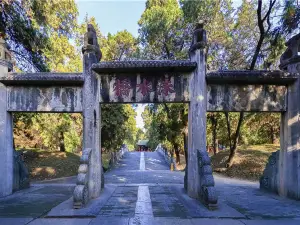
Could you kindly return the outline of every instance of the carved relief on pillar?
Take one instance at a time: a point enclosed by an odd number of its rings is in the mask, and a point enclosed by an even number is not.
[[[217,208],[217,204],[218,198],[215,188],[215,184],[213,174],[213,170],[212,170],[210,158],[207,152],[208,151],[203,151],[197,150],[198,166],[198,171],[200,179],[200,188],[199,192],[200,200],[210,209],[215,209]]]
[[[91,163],[91,157],[92,149],[88,148],[84,149],[80,160],[80,167],[79,165],[77,180],[75,189],[73,195],[73,206],[76,210],[77,209],[81,208],[87,204],[89,199],[89,190],[88,186],[89,178],[89,171]]]

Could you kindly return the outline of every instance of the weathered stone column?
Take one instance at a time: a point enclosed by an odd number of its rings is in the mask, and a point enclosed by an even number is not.
[[[89,24],[88,27],[88,31],[85,35],[84,39],[83,56],[83,71],[85,79],[83,90],[83,150],[88,148],[92,149],[91,158],[91,165],[89,166],[88,187],[89,193],[89,198],[95,198],[100,195],[101,187],[101,182],[102,164],[101,159],[100,124],[101,122],[99,97],[98,88],[99,88],[98,81],[95,73],[91,69],[92,64],[100,61],[101,57],[101,52],[98,44],[95,30],[93,26]]]
[[[279,166],[277,177],[278,177],[278,191],[280,195],[289,197],[295,199],[300,199],[300,75],[299,77],[300,69],[300,34],[298,34],[289,41],[287,43],[288,48],[282,56],[281,59],[281,63],[280,68],[293,74],[298,73],[299,78],[293,85],[288,86],[287,99],[287,112],[282,113],[280,130],[280,143]]]
[[[0,197],[6,196],[12,194],[13,188],[13,125],[12,114],[7,111],[7,91],[5,86],[0,83]],[[9,52],[7,51],[5,42],[0,38],[0,76],[2,77],[7,75],[7,74],[12,68],[11,60],[10,59]]]
[[[192,45],[190,49],[190,60],[197,63],[197,67],[192,74],[190,81],[190,101],[188,119],[188,160],[187,183],[187,192],[190,197],[200,199],[211,208],[216,207],[217,201],[217,197],[214,188],[214,180],[212,174],[212,169],[210,165],[210,159],[206,150],[206,108],[207,102],[206,77],[205,79],[206,71],[206,32],[203,28],[203,24],[199,22],[194,32]]]

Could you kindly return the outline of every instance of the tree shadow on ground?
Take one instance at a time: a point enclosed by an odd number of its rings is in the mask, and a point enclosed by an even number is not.
[[[217,155],[211,157],[212,166],[215,172],[221,173],[224,175],[234,178],[246,179],[249,180],[258,181],[262,175],[268,160],[268,159],[272,152],[277,151],[279,147],[276,145],[258,145],[256,146],[250,146],[246,147],[244,146],[240,146],[235,157],[233,166],[231,168],[225,169],[229,154],[229,150],[219,152]]]
[[[24,155],[24,159],[25,163],[28,168],[30,175],[30,179],[34,181],[39,180],[37,181],[44,180],[53,179],[77,175],[77,173],[80,163],[80,155],[68,152],[50,151],[39,150],[33,149],[25,149],[27,150],[22,149]]]

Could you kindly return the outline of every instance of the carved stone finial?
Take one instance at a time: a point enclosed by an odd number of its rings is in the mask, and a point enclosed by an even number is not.
[[[197,49],[202,49],[206,47],[207,41],[206,34],[206,30],[204,28],[204,21],[202,20],[200,20],[196,25],[193,35],[192,43],[189,51],[191,52],[196,50]]]
[[[299,61],[300,63],[300,33],[291,38],[286,44],[287,48],[285,52],[283,54],[280,59],[280,63],[279,68],[282,70],[288,70],[288,66],[290,69],[289,73],[293,68],[294,72],[299,72],[300,70]],[[295,66],[295,64],[298,64],[298,66]]]
[[[204,25],[204,21],[203,20],[199,20],[196,26],[196,29],[194,30],[199,29],[203,29]]]
[[[97,39],[96,31],[92,24],[88,24],[87,29],[87,31],[84,36],[84,45],[82,49],[83,54],[85,54],[87,52],[94,52],[96,56],[98,61],[100,61],[102,56],[99,45]]]
[[[10,72],[13,68],[12,58],[11,54],[9,50],[9,46],[6,43],[4,39],[0,38],[0,65],[8,68],[8,72]]]

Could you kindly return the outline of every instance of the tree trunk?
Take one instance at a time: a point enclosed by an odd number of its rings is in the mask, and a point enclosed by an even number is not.
[[[226,165],[227,168],[229,168],[233,165],[234,159],[234,157],[236,153],[236,148],[232,148],[234,147],[230,148],[230,153],[227,164]]]
[[[188,144],[188,132],[187,128],[185,128],[183,133],[184,147],[185,159],[186,163],[186,167],[187,169],[188,157],[188,146],[187,148]]]
[[[179,148],[175,149],[176,159],[176,163],[179,164],[180,164],[180,158],[179,149],[177,149]]]
[[[176,163],[179,164],[180,164],[180,159],[179,148],[178,144],[175,144],[174,147],[176,159]]]
[[[251,61],[250,70],[254,70],[257,60],[263,44],[263,42],[266,37],[269,33],[271,27],[270,16],[271,13],[274,6],[276,2],[276,0],[270,0],[268,8],[265,14],[265,16],[262,16],[263,8],[263,2],[262,0],[258,0],[257,13],[257,21],[260,33],[259,39],[256,46],[254,54]],[[228,112],[225,113],[225,114],[227,122],[227,126],[229,131],[228,133],[230,140],[230,153],[228,161],[226,166],[231,167],[233,163],[233,159],[235,155],[237,148],[237,144],[239,137],[240,133],[240,129],[243,119],[244,113],[240,111],[240,117],[238,123],[238,124],[234,138],[233,143],[231,142],[230,133],[230,128]],[[267,28],[265,31],[264,23],[267,22]]]
[[[65,152],[64,136],[64,132],[60,131],[59,134],[59,148],[61,152]]]
[[[238,123],[235,134],[233,142],[233,144],[230,148],[230,153],[227,164],[226,165],[227,168],[230,168],[233,164],[234,157],[236,153],[237,149],[237,146],[240,134],[240,130],[244,116],[244,112],[240,112],[240,115]]]
[[[227,130],[228,139],[229,143],[229,147],[230,149],[232,148],[231,135],[231,130],[230,123],[229,114],[228,112],[224,112],[226,118]]]
[[[271,126],[270,130],[270,134],[271,138],[270,136],[271,139],[271,143],[274,144],[275,140],[275,133],[273,127]]]
[[[217,146],[218,148],[217,139],[217,128],[218,120],[216,116],[217,115],[212,115],[211,119],[212,125],[212,137],[213,151],[215,156],[218,152]]]

